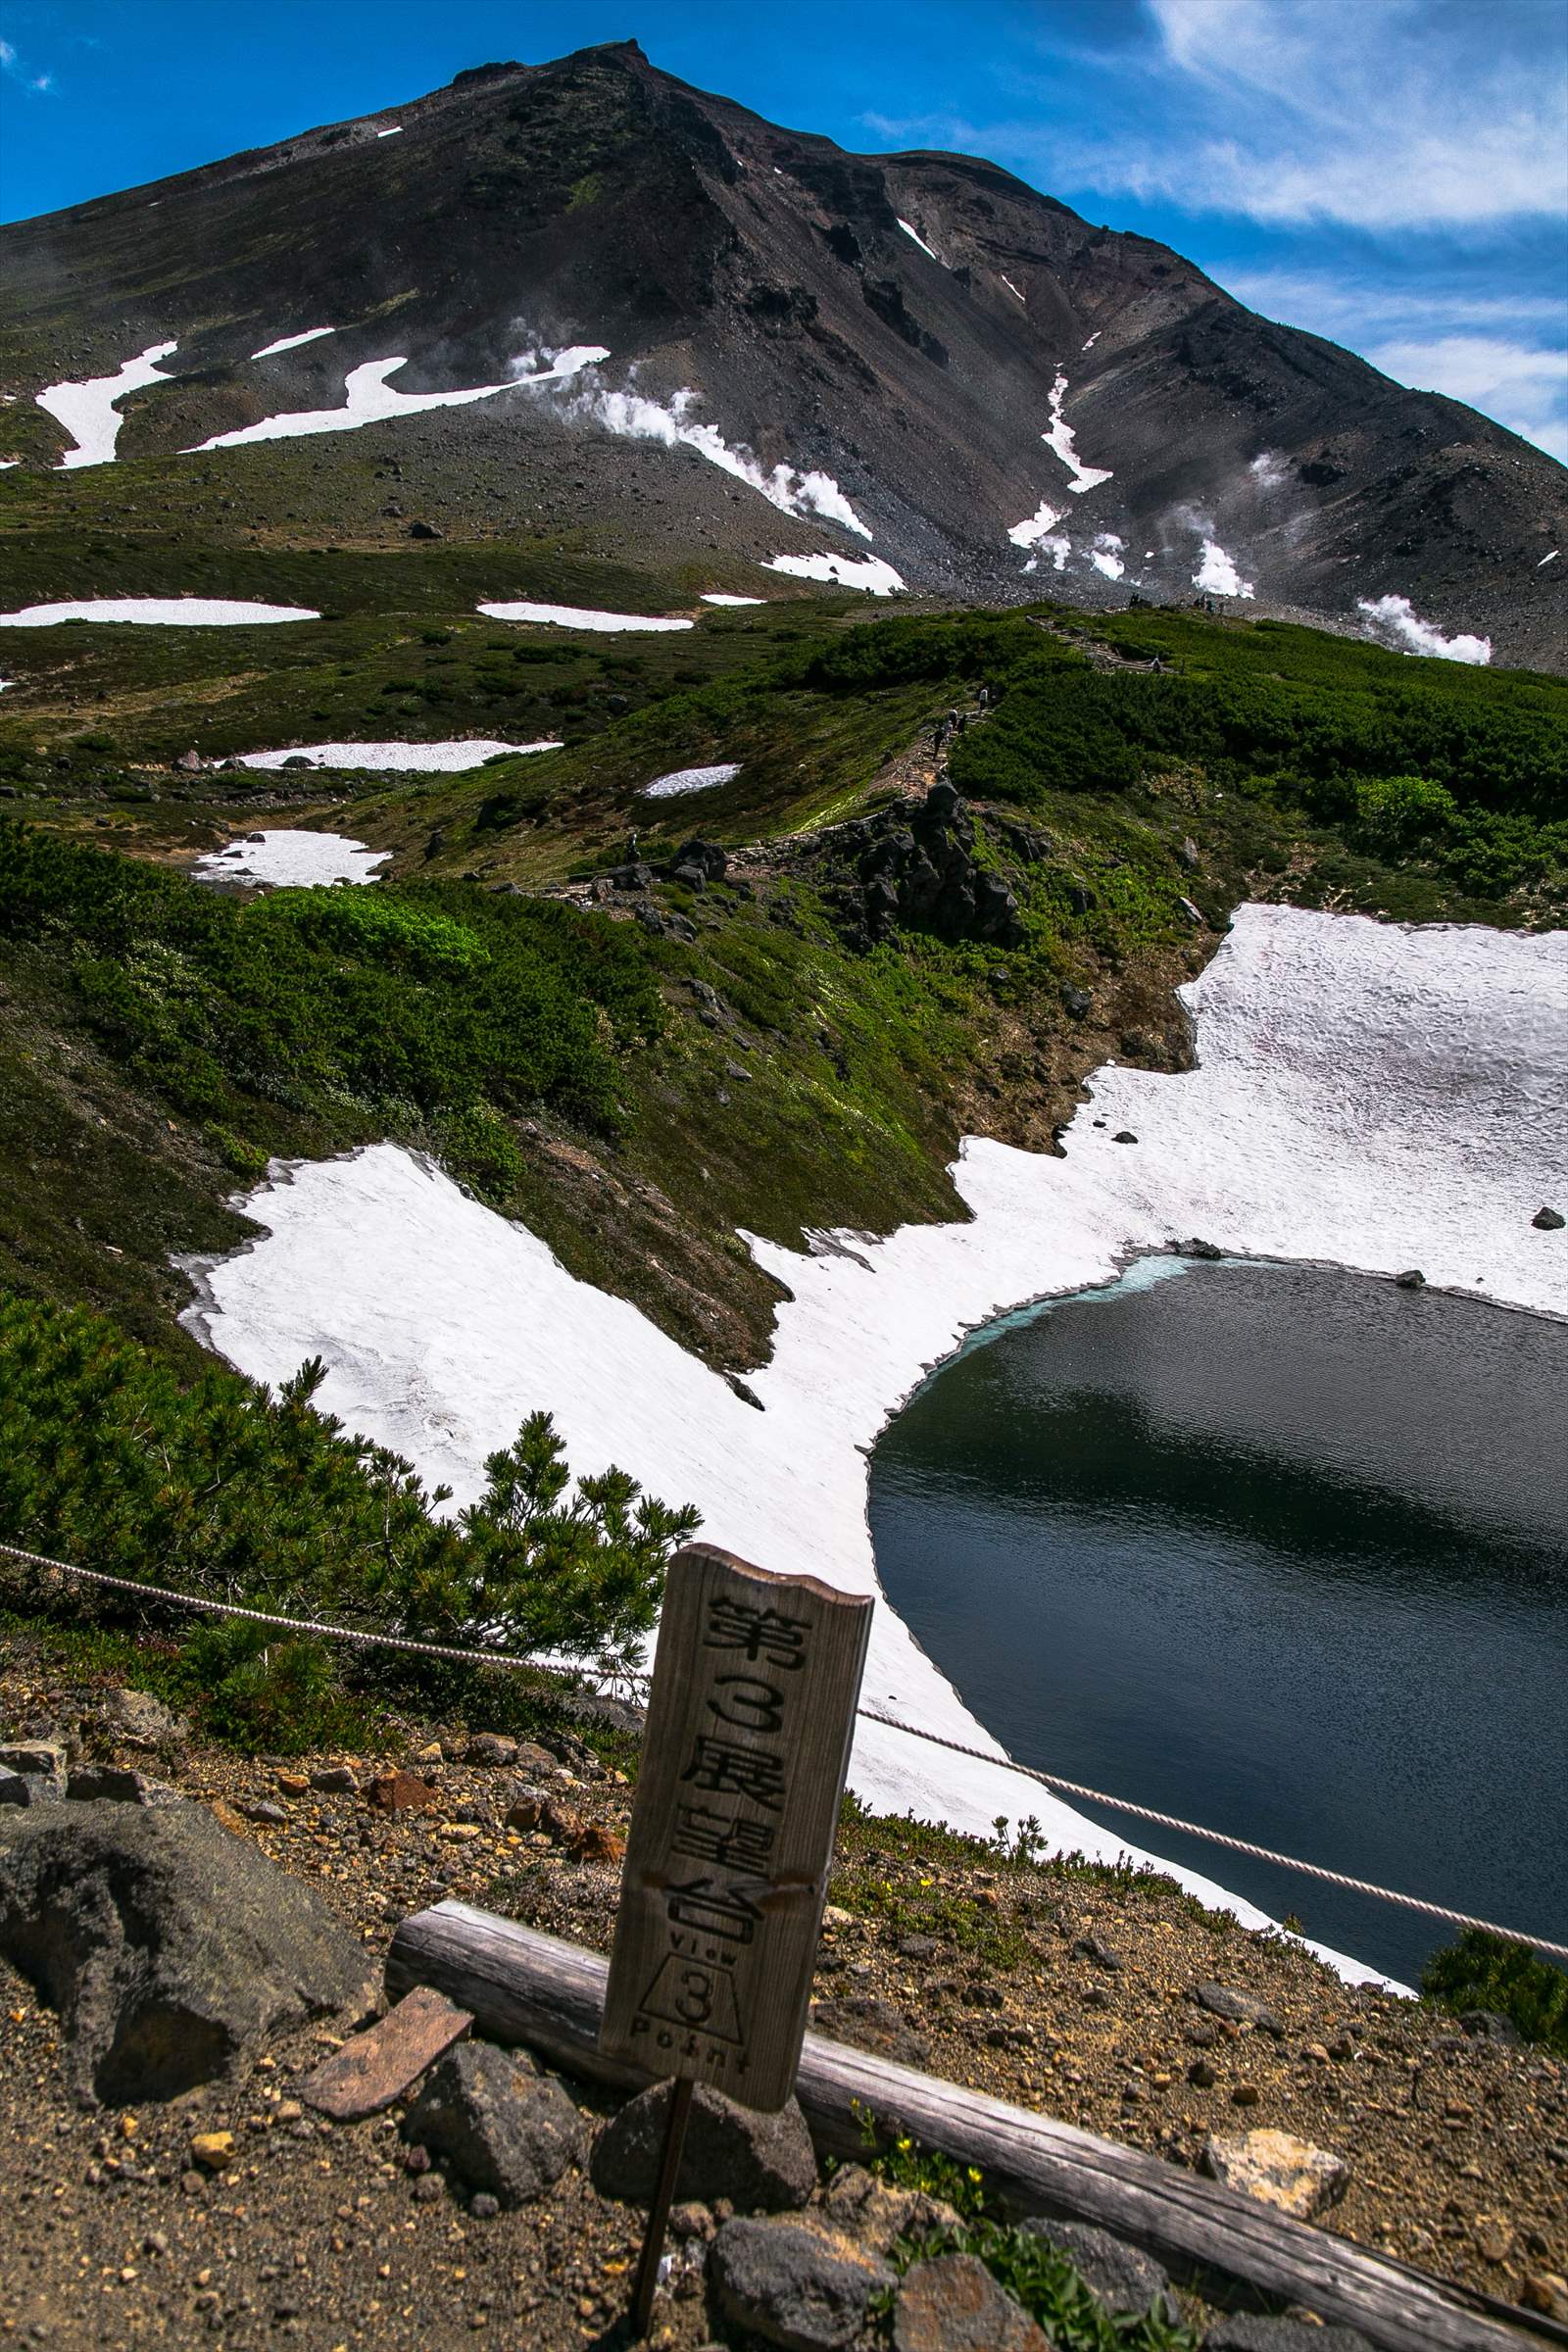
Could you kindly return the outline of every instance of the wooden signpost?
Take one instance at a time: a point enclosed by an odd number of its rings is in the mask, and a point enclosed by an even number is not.
[[[646,2334],[694,2083],[707,2082],[754,2109],[775,2111],[790,2098],[799,2060],[873,1604],[812,1579],[775,1576],[703,1544],[680,1550],[669,1565],[599,2048],[673,2082],[663,2157],[633,2294],[633,2329]]]

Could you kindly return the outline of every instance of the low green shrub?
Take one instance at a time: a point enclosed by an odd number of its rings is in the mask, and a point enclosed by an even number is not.
[[[1423,1998],[1454,2014],[1478,2009],[1501,2014],[1510,2020],[1524,2038],[1568,2057],[1568,1972],[1523,1945],[1477,1929],[1465,1929],[1454,1941],[1431,1955],[1419,1982]]]
[[[0,1536],[34,1552],[203,1597],[520,1654],[547,1651],[611,1667],[627,1664],[656,1619],[669,1550],[698,1524],[695,1510],[665,1506],[616,1467],[574,1484],[549,1414],[531,1413],[513,1445],[490,1455],[484,1493],[455,1519],[435,1515],[449,1492],[425,1489],[410,1464],[314,1408],[324,1367],[312,1361],[273,1395],[216,1365],[183,1386],[166,1363],[126,1341],[103,1318],[0,1293]],[[223,1687],[224,1733],[277,1746],[284,1718],[304,1728],[326,1703],[320,1655],[309,1642],[251,1642],[243,1625],[196,1628],[171,1604],[151,1604],[154,1617],[173,1624],[189,1656],[205,1662],[192,1688]],[[88,1588],[87,1612],[106,1606]]]

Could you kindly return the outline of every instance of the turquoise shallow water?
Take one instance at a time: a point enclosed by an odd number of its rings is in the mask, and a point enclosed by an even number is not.
[[[1020,1760],[1343,1871],[1566,1940],[1568,1912],[1568,1326],[1319,1267],[1154,1260],[1116,1285],[1005,1322],[934,1377],[882,1436],[871,1463],[870,1514],[878,1566],[889,1598],[972,1709]],[[1410,1914],[1106,1814],[1105,1827],[1210,1875],[1326,1941],[1411,1982],[1444,1932]]]

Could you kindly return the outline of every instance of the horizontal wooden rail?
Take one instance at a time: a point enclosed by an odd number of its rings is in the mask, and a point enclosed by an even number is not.
[[[1377,2255],[1151,2155],[824,2037],[807,2034],[795,2087],[815,2143],[825,2152],[852,2157],[864,2151],[860,2116],[869,2113],[883,2132],[902,2131],[966,2164],[980,2165],[1010,2209],[1096,2224],[1145,2248],[1182,2274],[1209,2274],[1358,2328],[1382,2352],[1518,2352],[1533,2339],[1568,2343],[1568,2330],[1516,2316],[1525,2335],[1489,2314],[1507,2308]],[[478,2032],[503,2042],[525,2044],[573,2074],[633,2090],[651,2079],[632,2066],[601,2057],[597,2043],[609,1963],[598,1954],[464,1904],[448,1901],[405,1920],[395,1934],[387,1964],[388,1987],[398,1996],[419,1984],[434,1985],[475,2016]]]

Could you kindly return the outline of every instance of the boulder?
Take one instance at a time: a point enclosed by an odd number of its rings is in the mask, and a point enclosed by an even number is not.
[[[40,1740],[16,1742],[0,1747],[0,1806],[23,1808],[57,1802],[64,1798],[67,1785],[65,1748],[57,1742]]]
[[[172,2096],[233,2069],[270,2034],[318,2015],[343,2015],[356,2024],[375,2006],[379,1975],[369,1956],[309,1886],[277,1870],[251,1841],[230,1836],[203,1806],[92,1803],[13,1814],[0,1831],[0,1949],[60,2012],[66,2036],[68,2077],[83,2104]]]
[[[1425,1287],[1425,1275],[1420,1270],[1411,1268],[1398,1272],[1394,1278],[1395,1287],[1404,1290],[1418,1290]]]
[[[1535,1229],[1544,1231],[1558,1231],[1564,1228],[1566,1220],[1563,1213],[1549,1205],[1543,1205],[1532,1218],[1531,1223]]]
[[[710,2203],[721,2195],[742,2211],[778,2211],[805,2205],[816,2183],[815,2157],[804,2118],[794,2098],[776,2113],[760,2113],[742,2106],[707,2084],[696,2085],[674,2196],[679,2200]],[[598,2132],[589,2169],[600,2195],[636,2204],[652,2200],[663,2145],[670,2086],[662,2082],[634,2097]]]
[[[1090,2290],[1112,2318],[1157,2318],[1177,2325],[1180,2315],[1167,2273],[1154,2258],[1094,2225],[1036,2217],[1021,2224],[1024,2230],[1057,2247],[1070,2261]]]
[[[1298,2220],[1310,2221],[1343,2196],[1349,2178],[1348,2166],[1337,2155],[1306,2142],[1286,2132],[1264,2128],[1244,2133],[1211,2135],[1202,2150],[1201,2169],[1214,2180],[1253,2197]]]
[[[1208,1981],[1196,1986],[1196,1996],[1200,2006],[1212,2014],[1236,2023],[1250,2025],[1277,2038],[1282,2038],[1286,2031],[1283,2023],[1263,1999],[1247,1991]]]
[[[905,2277],[894,2307],[893,2337],[895,2352],[1052,2352],[1051,2339],[974,2255],[949,2254],[913,2264]]]
[[[796,2221],[736,2219],[720,2228],[710,2250],[709,2267],[724,2316],[752,2342],[784,2347],[786,2352],[835,2352],[854,2343],[868,2320],[872,2298],[894,2286],[897,2276],[887,2263],[819,2229]]]
[[[189,1736],[189,1726],[184,1718],[174,1715],[149,1691],[127,1688],[112,1689],[100,1703],[100,1716],[107,1730],[122,1743],[155,1748],[168,1742],[185,1740]]]
[[[509,2207],[527,2203],[555,2184],[570,2164],[580,2161],[586,2139],[577,2109],[556,2078],[543,2074],[525,2053],[480,2040],[453,2046],[431,2071],[419,2097],[405,2118],[401,2131],[406,2141],[444,2156],[469,2188],[487,2192]]]

